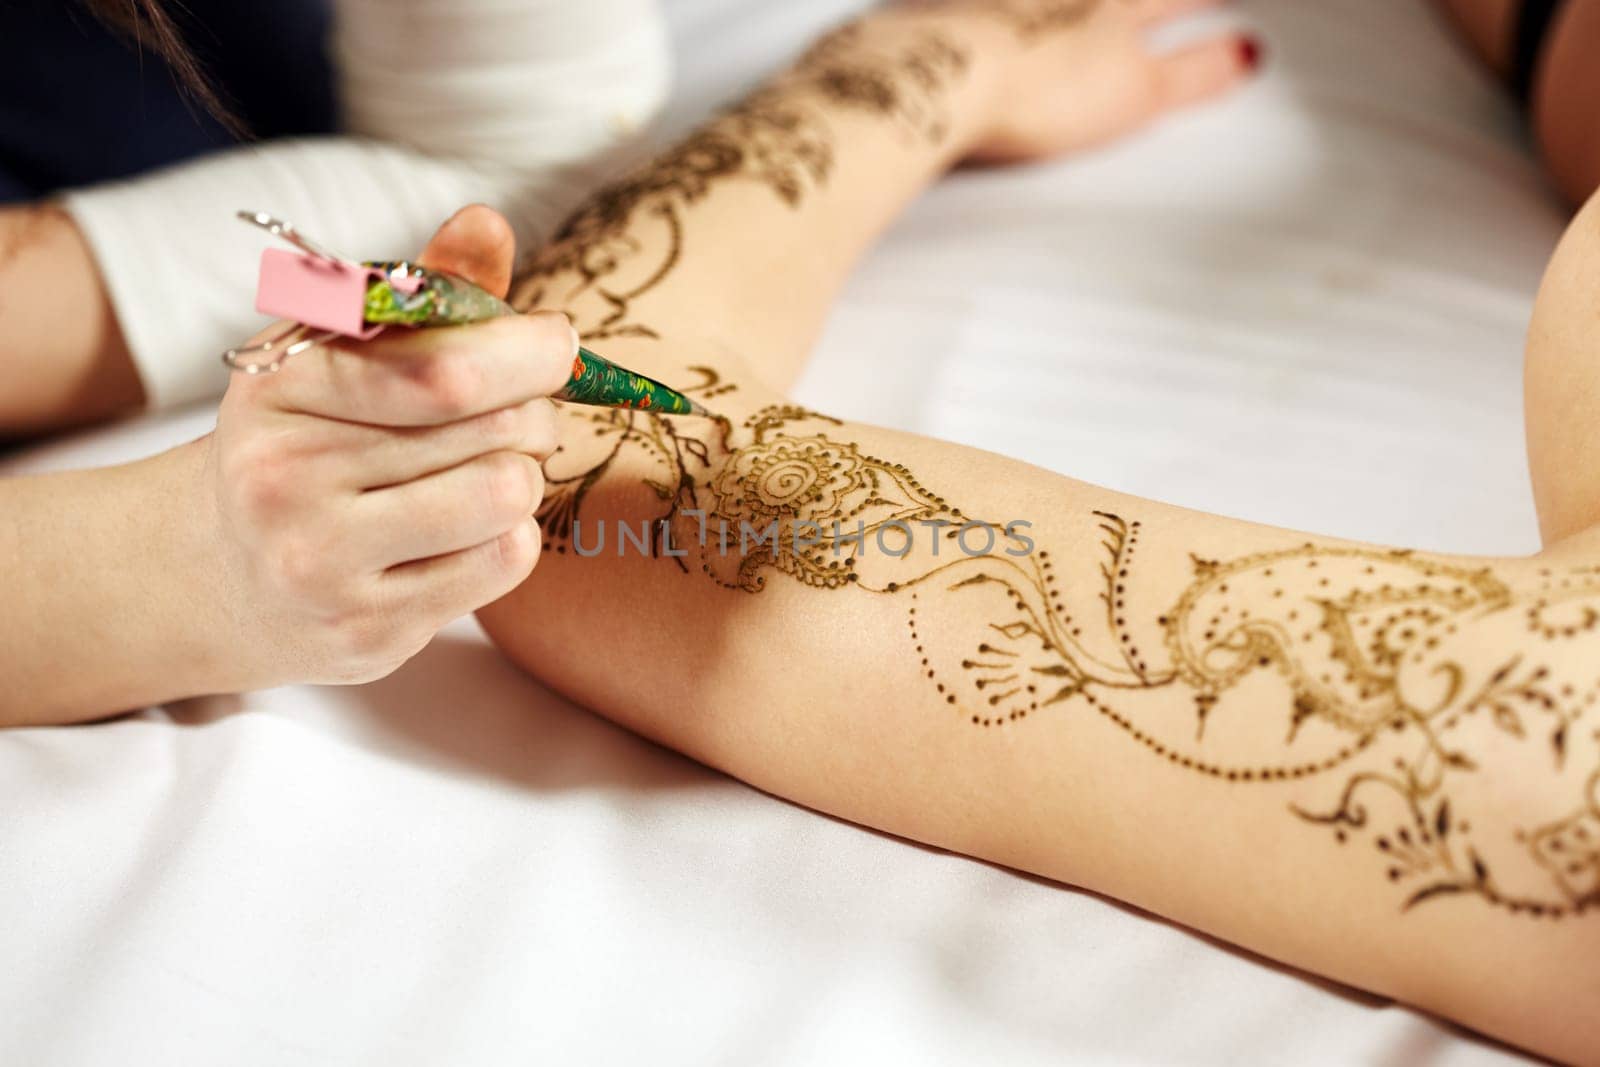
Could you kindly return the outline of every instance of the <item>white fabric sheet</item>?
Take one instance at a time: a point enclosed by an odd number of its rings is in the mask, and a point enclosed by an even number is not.
[[[458,623],[392,679],[355,689],[296,688],[188,703],[94,726],[0,734],[0,1062],[34,1065],[664,1063],[1506,1064],[1521,1057],[1417,1014],[1278,968],[1105,900],[878,835],[786,805],[642,742],[548,694],[501,660],[470,622]],[[804,401],[838,413],[987,446],[1108,486],[1267,522],[1437,549],[1522,552],[1536,543],[1520,430],[1519,348],[1533,292],[1563,219],[1523,149],[1513,113],[1417,0],[1261,0],[1240,5],[1268,37],[1269,73],[1240,97],[1096,157],[1014,172],[958,174],[921,201],[851,281],[802,390]],[[846,0],[677,0],[670,5],[683,79],[663,137],[785,58],[853,4]],[[37,470],[127,458],[204,430],[205,410],[120,427],[14,457],[0,471]],[[1044,383],[1013,399],[1006,383],[1022,373]]]

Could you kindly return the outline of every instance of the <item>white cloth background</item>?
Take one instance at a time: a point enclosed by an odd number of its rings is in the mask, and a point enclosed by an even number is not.
[[[904,843],[783,804],[634,738],[554,697],[501,661],[470,622],[461,622],[391,679],[356,689],[295,688],[194,702],[88,727],[0,734],[0,1062],[36,1065],[662,1063],[1331,1064],[1490,1065],[1520,1058],[1440,1023],[1273,966],[1103,899]],[[1306,530],[1442,549],[1521,552],[1536,545],[1520,428],[1519,351],[1533,290],[1563,219],[1522,147],[1513,113],[1418,0],[1257,0],[1240,5],[1269,41],[1268,74],[1238,98],[1095,157],[1018,171],[957,174],[920,202],[851,281],[801,392],[822,409],[990,447],[1122,490]],[[850,0],[674,0],[669,5],[683,79],[666,125],[674,131],[793,52]],[[94,433],[8,460],[6,473],[128,458],[205,429],[203,409]],[[1047,383],[1013,397],[1007,384],[1024,372]]]

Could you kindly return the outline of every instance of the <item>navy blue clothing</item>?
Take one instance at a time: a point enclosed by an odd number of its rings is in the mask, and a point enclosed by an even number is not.
[[[32,199],[65,188],[130,175],[229,146],[236,138],[179,91],[164,61],[140,51],[100,23],[75,0],[0,0],[0,202]],[[333,74],[325,52],[330,16],[327,0],[185,0],[168,8],[217,86],[257,139],[330,132],[337,122]]]

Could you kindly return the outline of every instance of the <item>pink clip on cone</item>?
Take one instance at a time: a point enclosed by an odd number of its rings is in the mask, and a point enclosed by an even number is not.
[[[284,250],[268,249],[262,252],[256,299],[256,310],[273,317],[291,320],[312,328],[363,340],[376,336],[384,326],[365,323],[365,296],[370,283],[384,276],[381,270]]]

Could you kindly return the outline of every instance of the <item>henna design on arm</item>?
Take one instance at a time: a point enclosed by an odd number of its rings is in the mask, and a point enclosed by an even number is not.
[[[582,321],[586,338],[657,337],[656,331],[636,318],[634,303],[658,287],[674,271],[682,256],[685,213],[708,196],[713,187],[736,182],[765,186],[786,208],[797,209],[813,189],[825,185],[834,163],[831,115],[843,111],[873,115],[908,135],[939,143],[947,136],[946,95],[968,70],[968,52],[945,35],[927,31],[888,48],[871,40],[853,24],[837,31],[810,48],[786,77],[754,93],[633,176],[600,191],[569,218],[520,275],[510,299],[514,306],[562,307]],[[665,231],[661,253],[645,256],[638,232],[641,226]]]
[[[976,520],[900,465],[838,438],[834,420],[786,406],[766,409],[720,432],[686,431],[670,418],[629,412],[602,415],[618,449],[650,456],[660,469],[649,480],[664,502],[653,524],[667,523],[689,559],[674,562],[736,592],[760,594],[775,575],[812,587],[902,598],[907,641],[934,699],[979,731],[1013,728],[1040,714],[1096,714],[1171,767],[1241,787],[1300,787],[1286,807],[1303,822],[1331,830],[1336,843],[1368,842],[1375,867],[1404,890],[1403,908],[1466,893],[1520,915],[1558,919],[1600,908],[1600,623],[1600,574],[1591,569],[1551,571],[1527,588],[1491,571],[1398,551],[1304,544],[1226,561],[1194,559],[1192,577],[1161,612],[1149,607],[1161,590],[1140,587],[1140,559],[1149,536],[1141,522],[1102,511],[1086,516],[1104,535],[1102,560],[1059,563],[995,521]],[[569,537],[602,464],[558,481],[542,515],[554,540]],[[1503,800],[1503,782],[1537,782],[1548,817],[1526,826]],[[971,621],[939,640],[923,622],[933,616]],[[1482,649],[1528,647],[1531,638],[1548,662],[1527,651],[1486,662]],[[1189,699],[1191,715],[1174,720],[1170,702],[1151,699],[1176,692]]]
[[[1600,568],[1499,571],[1411,553],[1302,542],[1224,560],[1191,556],[1192,572],[1178,587],[1144,577],[1151,540],[1173,553],[1171,535],[1106,510],[1082,517],[1102,538],[1103,556],[1055,558],[1023,529],[971,515],[903,464],[861,448],[827,417],[787,405],[765,407],[738,423],[711,424],[640,412],[568,412],[571,445],[551,459],[541,520],[550,550],[593,555],[594,489],[622,477],[648,486],[658,503],[643,525],[668,532],[682,554],[648,543],[692,580],[711,580],[734,594],[759,595],[777,580],[844,595],[894,596],[905,608],[905,640],[935,706],[979,736],[1026,728],[1043,715],[1097,717],[1174,771],[1269,794],[1297,822],[1323,831],[1399,889],[1403,909],[1463,895],[1532,919],[1563,919],[1600,909]],[[791,211],[827,182],[835,160],[830,118],[846,110],[873,115],[903,136],[939,138],[943,96],[967,66],[961,47],[932,34],[886,52],[845,31],[814,49],[787,79],[731,110],[637,176],[604,191],[578,212],[520,278],[514,304],[568,309],[588,337],[658,336],[636,306],[683,262],[687,213],[726,184],[756,184]],[[1019,3],[1024,33],[1084,16],[1092,3]],[[710,368],[688,391],[708,401],[737,388]],[[1504,803],[1511,787],[1528,803]]]
[[[1093,16],[1107,0],[976,0],[920,0],[926,6],[965,12],[1000,20],[1010,27],[1023,43],[1032,43],[1046,35],[1075,27]],[[1117,0],[1125,4],[1131,0]]]

